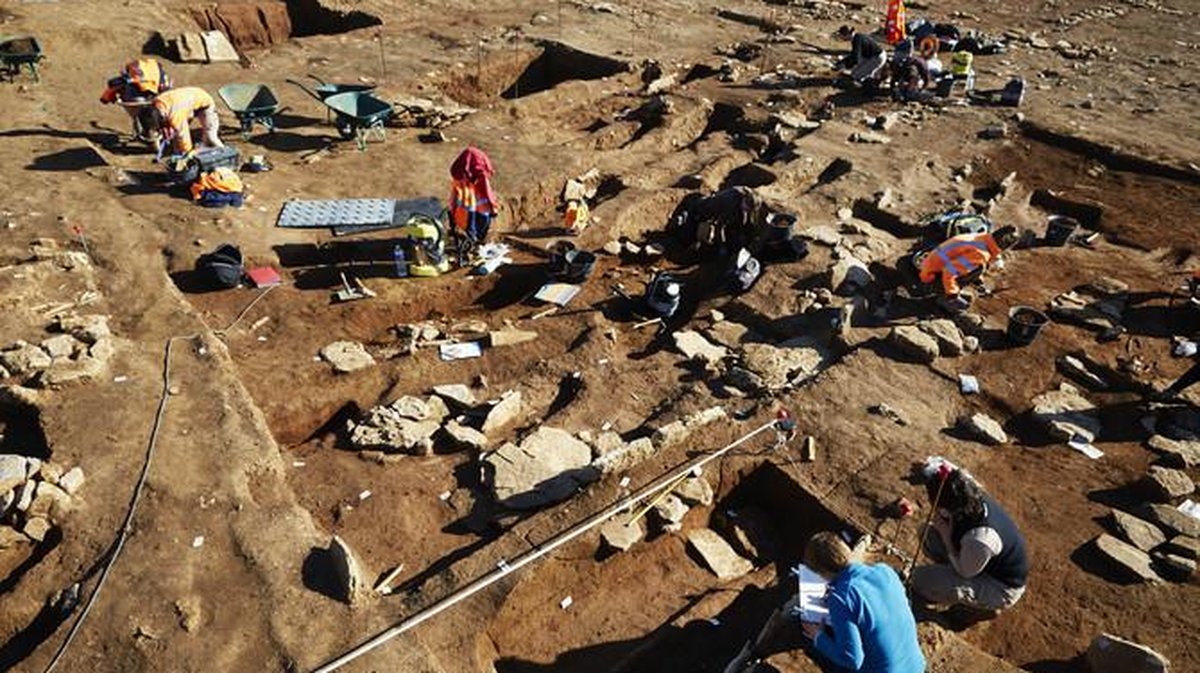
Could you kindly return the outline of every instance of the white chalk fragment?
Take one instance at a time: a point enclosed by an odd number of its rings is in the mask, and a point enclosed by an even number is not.
[[[195,537],[192,542],[192,548],[199,548],[204,545],[205,540],[204,536],[200,535]]]
[[[364,490],[358,494],[358,499],[361,501],[365,500],[372,496],[372,491],[368,490]]]
[[[567,596],[561,600],[559,604],[561,609],[565,610],[573,603],[573,599],[571,596]]]
[[[448,500],[451,496],[451,491],[447,490],[439,494],[438,499],[444,502]]]
[[[122,383],[128,380],[128,377],[123,375],[120,375],[113,378],[114,383]]]

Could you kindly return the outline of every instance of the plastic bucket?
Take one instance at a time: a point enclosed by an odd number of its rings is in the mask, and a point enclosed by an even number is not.
[[[1016,344],[1025,345],[1032,343],[1045,325],[1049,322],[1049,318],[1042,312],[1029,306],[1017,306],[1010,309],[1007,330],[1008,339]]]
[[[1078,221],[1070,217],[1057,215],[1049,218],[1045,235],[1044,240],[1047,245],[1058,247],[1065,246],[1078,227],[1079,225]]]

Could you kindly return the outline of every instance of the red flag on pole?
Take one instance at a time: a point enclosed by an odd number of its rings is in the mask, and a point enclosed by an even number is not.
[[[888,43],[893,45],[905,39],[906,35],[906,12],[903,0],[888,0],[887,11],[885,25],[885,38]]]

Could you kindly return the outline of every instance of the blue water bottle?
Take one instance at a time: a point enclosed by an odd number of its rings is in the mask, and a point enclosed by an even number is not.
[[[409,275],[408,268],[408,264],[404,250],[402,245],[397,244],[394,248],[393,254],[397,277],[406,277]]]

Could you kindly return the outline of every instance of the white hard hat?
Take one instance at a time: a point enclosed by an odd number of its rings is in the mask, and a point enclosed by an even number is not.
[[[674,297],[679,295],[680,289],[679,284],[675,283],[669,283],[665,288],[666,293],[670,296]]]

